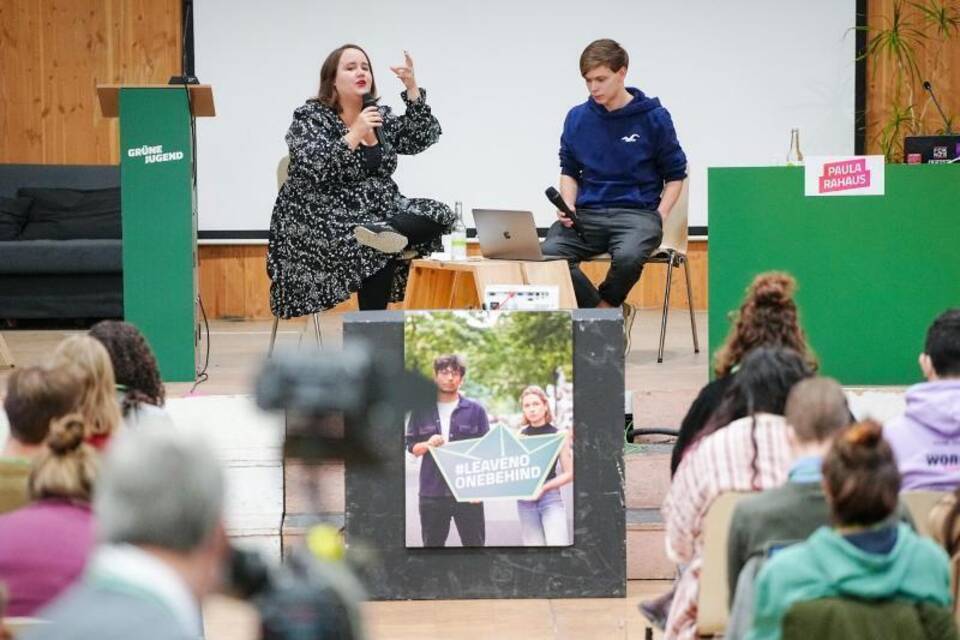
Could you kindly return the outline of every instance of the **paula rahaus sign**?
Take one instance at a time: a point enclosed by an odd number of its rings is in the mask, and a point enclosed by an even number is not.
[[[885,160],[883,156],[813,156],[805,159],[805,196],[831,196],[884,195],[885,181]]]
[[[181,160],[184,158],[184,151],[175,151],[165,152],[162,145],[141,145],[143,146],[133,147],[127,150],[127,156],[130,158],[142,157],[145,164],[160,163]]]
[[[480,438],[450,442],[440,447],[431,448],[430,452],[454,496],[459,502],[496,499],[534,499],[556,461],[567,433],[561,432],[535,436],[518,436],[510,429],[497,425]]]

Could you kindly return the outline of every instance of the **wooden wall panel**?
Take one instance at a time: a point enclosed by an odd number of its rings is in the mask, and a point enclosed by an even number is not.
[[[4,0],[0,5],[0,161],[42,162],[43,122],[42,118],[43,102],[43,66],[41,40],[38,36],[42,31],[41,11],[36,0]]]
[[[931,80],[941,106],[948,116],[954,115],[953,130],[960,130],[960,38],[954,37],[940,52],[936,34],[931,26],[925,22],[920,12],[908,3],[901,0],[904,10],[903,16],[907,24],[925,34],[917,61],[922,79]],[[895,91],[895,64],[890,59],[868,60],[867,69],[867,118],[866,141],[868,153],[881,153],[876,138],[890,112],[889,106]],[[942,121],[933,103],[918,82],[912,89],[920,109],[925,132],[933,133],[943,128]],[[896,0],[867,0],[868,25],[873,29],[887,28]]]
[[[101,83],[163,83],[179,72],[181,59],[180,32],[181,0],[4,0],[0,5],[0,162],[58,164],[114,164],[120,161],[117,120],[101,117],[94,87]]]
[[[209,318],[250,319],[271,319],[268,294],[270,282],[265,271],[266,245],[204,245],[199,248],[199,286],[205,309]],[[665,284],[665,265],[647,265],[640,281],[631,292],[628,301],[640,308],[661,308]],[[691,241],[688,254],[695,310],[707,310],[707,241]],[[675,269],[671,291],[671,309],[687,309],[687,297],[682,271]],[[591,279],[600,282],[609,267],[604,262],[585,265],[585,271]],[[336,308],[337,312],[356,310],[356,300],[352,299]],[[477,246],[472,244],[467,247],[475,254]]]

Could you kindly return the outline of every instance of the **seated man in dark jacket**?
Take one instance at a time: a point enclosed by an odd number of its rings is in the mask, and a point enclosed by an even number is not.
[[[459,355],[444,355],[434,359],[434,369],[437,388],[437,406],[433,409],[412,414],[407,424],[405,442],[407,450],[414,455],[422,458],[419,479],[419,508],[423,547],[445,547],[452,518],[455,523],[463,546],[484,546],[485,537],[484,504],[457,501],[439,470],[432,456],[428,454],[431,448],[440,447],[448,442],[482,437],[489,429],[488,417],[484,408],[478,403],[462,396],[459,392],[467,368]]]

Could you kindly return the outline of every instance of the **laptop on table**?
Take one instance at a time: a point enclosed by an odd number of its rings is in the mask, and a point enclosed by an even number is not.
[[[563,260],[561,256],[543,256],[532,212],[528,211],[484,209],[472,209],[482,256],[488,259],[534,261]]]

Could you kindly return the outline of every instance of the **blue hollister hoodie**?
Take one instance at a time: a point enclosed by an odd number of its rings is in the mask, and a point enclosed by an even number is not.
[[[569,110],[564,124],[559,155],[562,174],[575,178],[579,185],[576,208],[621,207],[655,210],[659,204],[664,182],[686,178],[686,157],[680,145],[669,113],[656,98],[650,98],[636,88],[628,87],[627,91],[635,97],[621,109],[609,111],[591,98]]]

